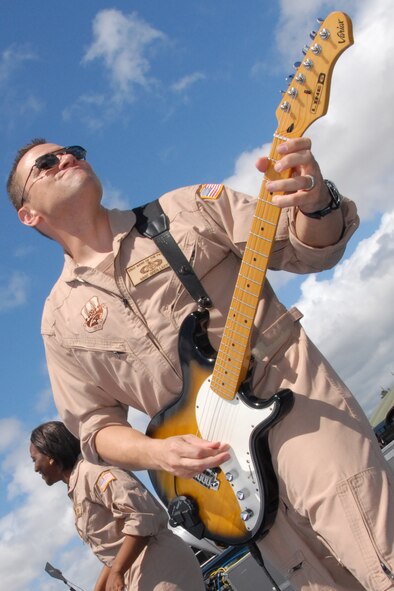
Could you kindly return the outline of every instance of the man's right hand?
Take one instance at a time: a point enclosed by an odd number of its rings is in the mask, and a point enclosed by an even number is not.
[[[193,435],[189,434],[188,435],[174,436],[164,439],[151,440],[160,464],[160,469],[182,478],[191,478],[206,469],[218,466],[230,458],[229,451],[229,445],[218,442],[210,442]]]
[[[191,434],[173,436],[163,439],[153,439],[127,425],[113,425],[103,428],[96,434],[95,439],[97,453],[106,463],[130,470],[162,470],[170,473],[175,476],[186,478],[190,478],[206,469],[218,466],[230,458],[229,445],[225,443],[207,441]],[[92,461],[88,456],[88,460]]]

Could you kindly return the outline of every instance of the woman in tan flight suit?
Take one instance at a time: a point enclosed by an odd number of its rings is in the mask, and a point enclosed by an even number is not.
[[[74,506],[76,528],[80,536],[92,549],[104,566],[94,587],[94,591],[187,591],[203,591],[205,587],[198,562],[190,548],[177,536],[168,529],[166,512],[132,473],[114,467],[92,464],[81,458],[79,440],[70,433],[62,422],[50,421],[32,430],[30,452],[36,472],[41,474],[48,486],[63,480],[68,486],[68,493]]]

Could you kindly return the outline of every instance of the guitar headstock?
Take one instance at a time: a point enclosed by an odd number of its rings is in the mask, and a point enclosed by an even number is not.
[[[351,19],[345,14],[341,12],[333,12],[322,22],[320,28],[313,37],[313,42],[306,52],[303,61],[295,64],[297,71],[291,80],[288,88],[276,112],[278,123],[277,133],[285,137],[300,137],[311,124],[326,113],[328,108],[329,95],[333,68],[338,58],[347,48],[353,44],[352,25]]]

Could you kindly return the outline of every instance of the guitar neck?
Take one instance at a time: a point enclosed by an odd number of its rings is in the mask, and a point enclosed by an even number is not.
[[[342,12],[332,12],[321,24],[319,31],[311,33],[313,44],[305,53],[303,62],[296,62],[297,72],[291,77],[291,82],[283,100],[279,105],[276,112],[278,124],[269,156],[269,166],[263,181],[251,227],[217,357],[211,383],[212,390],[221,397],[230,400],[234,398],[248,371],[251,356],[250,345],[254,321],[263,286],[274,241],[280,214],[280,209],[272,204],[272,197],[266,189],[266,181],[290,177],[290,170],[281,175],[274,171],[275,162],[280,158],[277,149],[280,143],[292,137],[301,137],[312,123],[326,113],[328,107],[332,70],[339,56],[353,43],[352,26],[350,18]]]
[[[262,184],[240,268],[228,314],[212,377],[212,390],[224,399],[233,399],[246,375],[250,360],[250,342],[256,313],[266,275],[280,215],[280,208],[272,204],[272,195],[266,190],[266,181],[286,177],[276,173],[273,167],[278,158],[277,147],[282,140],[276,136],[271,148],[269,166]]]

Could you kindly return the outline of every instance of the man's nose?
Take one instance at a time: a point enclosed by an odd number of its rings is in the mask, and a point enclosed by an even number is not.
[[[66,154],[62,154],[58,155],[59,160],[60,158],[59,169],[63,169],[73,164],[77,159],[73,155],[69,153],[64,153]]]

